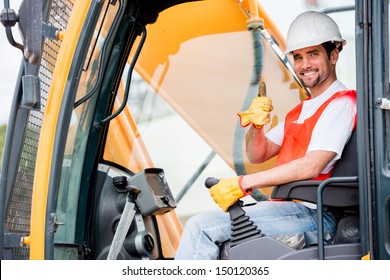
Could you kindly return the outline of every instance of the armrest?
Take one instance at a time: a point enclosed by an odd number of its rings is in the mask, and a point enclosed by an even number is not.
[[[323,206],[344,207],[356,206],[359,202],[358,182],[354,181],[349,182],[336,183],[336,182],[328,184],[323,191]],[[318,186],[324,181],[305,180],[307,181],[299,181],[281,185],[274,188],[270,199],[301,200],[314,203],[317,203],[317,192]]]

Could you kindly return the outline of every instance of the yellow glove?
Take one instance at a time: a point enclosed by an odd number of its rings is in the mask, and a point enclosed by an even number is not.
[[[263,96],[256,96],[253,100],[248,110],[238,113],[240,120],[241,127],[245,127],[252,123],[255,127],[259,129],[270,122],[270,112],[273,110],[272,101],[270,98]]]
[[[231,179],[220,179],[219,183],[210,188],[209,191],[214,201],[226,212],[231,205],[235,203],[239,199],[250,194],[252,190],[245,192],[242,188],[240,184],[243,176],[239,176]]]

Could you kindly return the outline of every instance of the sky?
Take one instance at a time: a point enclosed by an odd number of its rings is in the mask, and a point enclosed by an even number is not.
[[[0,125],[8,122],[12,100],[12,98],[20,65],[22,60],[23,54],[21,50],[15,48],[9,44],[6,35],[4,26],[0,24],[0,90]],[[10,7],[17,12],[21,2],[21,0],[10,0]],[[12,27],[15,41],[21,43],[18,27]],[[1,1],[1,11],[4,7],[3,1]]]

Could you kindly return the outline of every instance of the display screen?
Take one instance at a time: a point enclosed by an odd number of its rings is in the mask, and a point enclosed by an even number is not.
[[[153,194],[157,196],[163,196],[168,195],[164,193],[165,185],[163,178],[161,178],[160,174],[154,173],[148,173],[150,174],[146,174],[146,178],[147,182],[152,190]]]

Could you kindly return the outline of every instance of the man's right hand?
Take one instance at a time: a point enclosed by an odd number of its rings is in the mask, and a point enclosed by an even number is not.
[[[273,110],[272,101],[271,99],[265,96],[258,96],[254,98],[248,110],[238,113],[240,118],[240,122],[241,126],[245,127],[252,123],[255,127],[259,129],[270,122],[270,112]]]
[[[237,200],[243,197],[252,193],[252,188],[248,191],[244,190],[241,185],[242,176],[243,175],[229,179],[220,179],[218,183],[209,189],[210,194],[215,202],[226,212],[230,206],[234,204]]]

